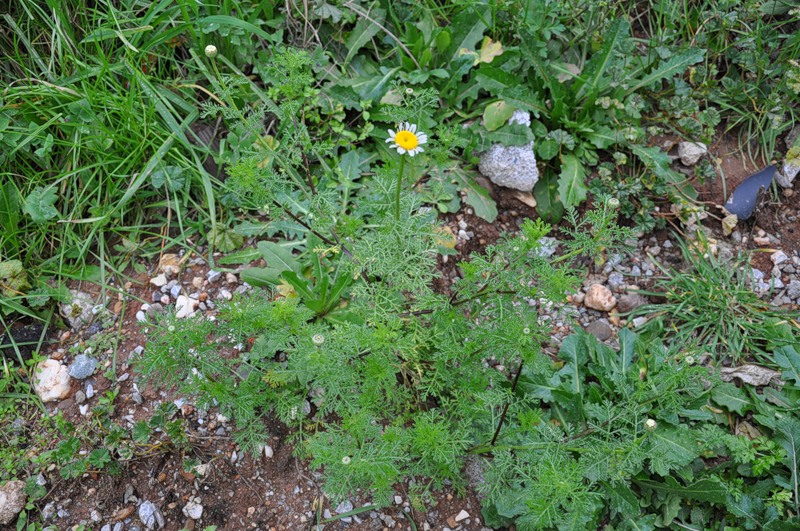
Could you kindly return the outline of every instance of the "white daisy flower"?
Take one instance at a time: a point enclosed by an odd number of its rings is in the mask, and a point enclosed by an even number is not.
[[[417,132],[417,125],[407,122],[399,124],[398,131],[388,130],[389,136],[386,140],[387,143],[391,143],[390,148],[395,148],[401,155],[407,153],[412,157],[418,153],[423,152],[421,145],[427,143],[427,134],[422,132]]]

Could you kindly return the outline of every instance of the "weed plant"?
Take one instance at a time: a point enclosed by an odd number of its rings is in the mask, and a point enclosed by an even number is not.
[[[701,351],[710,354],[719,362],[727,358],[738,364],[749,358],[754,358],[768,365],[774,364],[767,354],[780,347],[797,344],[800,338],[797,326],[787,312],[764,301],[754,290],[754,280],[747,256],[739,256],[727,263],[723,263],[708,250],[708,245],[701,239],[693,243],[679,242],[685,265],[677,271],[660,266],[664,277],[656,281],[654,291],[646,293],[664,299],[659,304],[642,306],[636,310],[636,315],[649,315],[650,319],[642,331],[657,337],[673,337],[678,344],[687,345],[696,344]]]

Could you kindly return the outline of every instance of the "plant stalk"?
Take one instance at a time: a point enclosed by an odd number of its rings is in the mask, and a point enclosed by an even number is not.
[[[406,156],[401,155],[397,184],[395,202],[395,217],[397,221],[399,221],[400,213],[400,199],[402,184]]]

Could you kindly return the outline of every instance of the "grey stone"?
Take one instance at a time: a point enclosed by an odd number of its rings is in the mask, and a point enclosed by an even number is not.
[[[202,516],[204,508],[201,504],[195,501],[190,501],[183,507],[182,512],[186,517],[191,518],[195,520],[199,520]]]
[[[775,178],[776,182],[783,188],[791,188],[796,177],[800,171],[800,165],[796,159],[791,161],[785,161],[780,172],[776,172]]]
[[[86,400],[86,394],[82,391],[78,390],[75,394],[74,399],[76,404],[83,404]]]
[[[625,283],[624,276],[619,272],[613,272],[609,274],[607,285],[613,290],[617,290],[621,288]]]
[[[792,280],[788,285],[786,289],[786,296],[793,300],[797,300],[800,299],[800,280]]]
[[[213,270],[209,270],[206,276],[206,277],[209,282],[210,283],[214,283],[218,281],[221,277],[222,276],[222,272],[217,271]]]
[[[7,525],[12,523],[25,506],[26,501],[25,486],[25,482],[18,480],[13,480],[0,487],[0,525]]]
[[[706,145],[702,143],[686,142],[680,142],[678,146],[678,155],[683,165],[688,166],[693,166],[709,151]]]
[[[533,147],[533,141],[526,146],[505,146],[501,144],[494,144],[480,156],[479,171],[497,185],[515,189],[525,192],[531,191],[539,178],[539,173]],[[517,110],[509,120],[509,124],[514,123],[530,125],[530,115],[526,112]]]
[[[92,308],[94,307],[94,302],[92,296],[87,293],[75,290],[70,290],[72,297],[70,303],[60,303],[60,312],[71,328],[76,331],[90,322],[93,318]]]
[[[648,300],[643,296],[637,293],[628,293],[621,295],[618,301],[617,309],[622,315],[632,311],[640,306],[648,304]]]
[[[138,512],[139,520],[149,529],[162,529],[165,525],[165,519],[158,507],[156,507],[151,501],[145,501],[140,506]]]
[[[140,310],[136,312],[135,317],[138,322],[142,322],[146,321],[146,313]]]
[[[92,375],[97,367],[98,360],[87,356],[84,354],[79,354],[70,366],[68,370],[68,374],[75,379],[82,380]]]
[[[613,332],[609,324],[601,320],[591,322],[586,328],[587,332],[595,337],[600,341],[605,341],[611,337]]]
[[[340,514],[352,511],[354,507],[352,502],[348,500],[343,500],[336,508],[336,513]]]

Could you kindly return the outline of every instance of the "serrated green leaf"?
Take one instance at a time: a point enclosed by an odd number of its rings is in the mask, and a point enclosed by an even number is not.
[[[728,492],[728,490],[724,483],[716,476],[694,482],[686,485],[681,485],[673,476],[667,476],[663,482],[655,481],[649,479],[641,480],[636,480],[636,484],[646,487],[659,492],[681,498],[721,505],[725,504]]]
[[[659,475],[665,476],[669,475],[670,471],[684,466],[692,462],[699,454],[699,447],[685,426],[681,425],[681,427],[659,426],[650,434],[653,442],[650,453],[651,469]]]
[[[58,211],[54,205],[58,199],[58,195],[54,187],[36,187],[25,199],[23,207],[23,211],[30,216],[35,223],[40,224],[45,222],[59,215]]]
[[[625,94],[626,96],[636,92],[643,88],[649,87],[656,82],[682,73],[691,65],[701,62],[705,56],[705,50],[701,49],[693,49],[673,56],[668,60],[636,82],[628,86]]]
[[[176,192],[181,190],[184,188],[186,181],[182,168],[177,166],[170,165],[153,172],[150,177],[151,184],[154,188],[158,189],[165,186],[172,192]]]
[[[585,168],[576,155],[566,154],[562,156],[562,163],[558,189],[561,202],[568,208],[577,206],[586,199],[588,189],[585,182]]]
[[[349,51],[344,61],[344,66],[350,63],[353,57],[380,31],[385,19],[386,11],[380,8],[370,10],[369,18],[364,17],[359,19],[355,27],[350,33],[344,47]]]
[[[491,24],[492,18],[492,11],[488,8],[484,8],[482,12],[476,13],[476,9],[471,8],[467,8],[458,11],[452,20],[449,28],[452,36],[448,53],[451,62],[457,59],[462,49],[473,50],[477,49],[477,44],[482,38],[484,33],[487,28],[487,24]]]
[[[800,354],[795,350],[794,346],[788,345],[776,349],[774,353],[774,359],[777,365],[783,369],[782,376],[784,380],[794,382],[794,385],[800,387]]]
[[[750,401],[744,391],[738,388],[733,383],[719,383],[713,390],[711,394],[712,400],[717,404],[726,408],[731,411],[741,415],[752,408]]]
[[[604,87],[609,85],[611,81],[610,76],[606,76],[608,69],[618,61],[619,50],[624,40],[630,37],[630,24],[624,19],[618,18],[609,27],[604,36],[604,42],[599,52],[593,55],[584,68],[586,83],[576,92],[575,101],[581,101],[591,92],[598,93]]]
[[[477,216],[491,223],[497,218],[498,212],[494,201],[487,190],[480,186],[475,180],[474,173],[468,171],[459,166],[453,166],[451,174],[456,181],[460,188],[466,192],[466,203],[473,208]]]
[[[619,484],[613,485],[603,481],[602,484],[610,502],[611,508],[619,514],[633,514],[639,511],[639,505],[637,496],[627,484]]]
[[[299,274],[301,271],[300,263],[293,256],[290,249],[273,242],[267,242],[263,241],[258,243],[257,247],[266,262],[268,267],[282,272],[288,270],[294,271]]]
[[[349,185],[361,177],[361,172],[360,168],[361,164],[360,158],[356,151],[350,151],[341,157],[338,167],[341,172],[342,178],[344,183]]]

